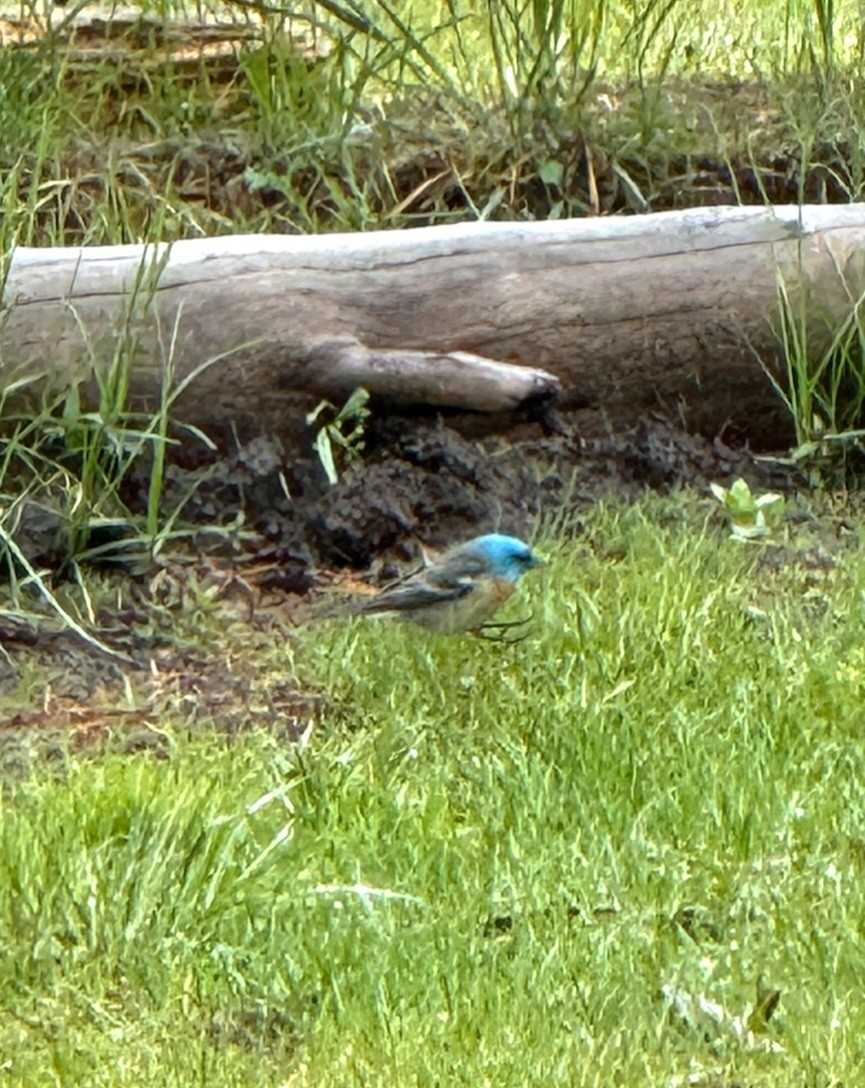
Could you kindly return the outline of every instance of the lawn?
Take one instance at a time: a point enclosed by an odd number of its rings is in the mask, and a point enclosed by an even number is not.
[[[546,534],[551,566],[527,577],[511,615],[533,614],[530,636],[513,645],[431,635],[384,621],[328,621],[259,648],[260,669],[287,669],[326,696],[303,739],[291,744],[261,727],[229,740],[188,734],[181,720],[164,722],[168,758],[68,753],[4,784],[0,860],[0,1051],[9,1085],[628,1085],[777,1086],[855,1083],[864,1057],[865,1001],[862,997],[865,828],[861,731],[865,660],[861,637],[865,550],[847,515],[796,513],[771,545],[747,546],[732,540],[705,498],[686,492],[674,498],[599,505],[580,524]]]

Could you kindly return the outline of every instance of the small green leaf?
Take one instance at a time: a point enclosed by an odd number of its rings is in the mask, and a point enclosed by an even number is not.
[[[365,406],[369,400],[369,393],[364,387],[357,387],[340,410],[335,417],[334,423],[338,424],[357,415],[363,417],[369,414]]]
[[[729,489],[713,483],[709,485],[713,494],[723,505],[730,519],[732,536],[740,540],[755,540],[769,535],[772,529],[778,525],[783,517],[785,501],[782,494],[770,492],[756,497],[744,479],[738,478]]]
[[[744,479],[738,478],[731,487],[726,498],[726,504],[733,517],[753,514],[755,506],[754,499],[750,487]]]
[[[325,428],[318,432],[314,443],[314,447],[330,484],[333,485],[338,481],[338,475],[334,460],[332,447],[328,430]]]
[[[545,161],[541,166],[538,172],[538,176],[545,184],[553,186],[560,187],[563,179],[564,169],[562,163],[554,159],[550,158]]]

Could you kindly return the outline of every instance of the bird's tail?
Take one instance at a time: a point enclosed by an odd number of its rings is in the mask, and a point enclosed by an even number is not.
[[[355,578],[340,578],[339,582],[332,583],[324,593],[321,600],[313,606],[311,612],[313,620],[324,620],[338,618],[346,618],[363,614],[374,615],[391,610],[392,606],[376,607],[375,602],[379,596],[399,586],[430,566],[436,555],[421,546],[421,563],[382,587],[374,587]]]
[[[370,603],[377,596],[377,590],[367,584],[353,581],[349,583],[343,583],[336,587],[329,588],[311,608],[311,619],[318,621],[339,618],[349,618],[360,614],[367,610]]]

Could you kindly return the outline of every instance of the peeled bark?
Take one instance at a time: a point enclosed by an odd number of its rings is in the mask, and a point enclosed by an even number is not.
[[[763,413],[777,413],[779,401],[763,369],[778,358],[779,276],[796,305],[808,305],[815,351],[850,310],[865,286],[865,205],[758,208],[722,207],[621,218],[525,223],[477,223],[395,232],[305,237],[237,236],[184,241],[156,248],[129,246],[14,251],[3,298],[6,311],[0,332],[0,376],[5,386],[22,375],[41,375],[58,386],[87,377],[119,354],[131,360],[131,396],[144,406],[157,403],[166,371],[178,382],[208,361],[181,396],[175,415],[205,428],[231,423],[243,432],[293,432],[311,405],[324,396],[339,404],[358,384],[368,388],[380,405],[425,406],[498,413],[556,398],[562,408],[591,407],[618,418],[656,408],[678,412],[692,425],[717,431],[730,421],[752,429]]]

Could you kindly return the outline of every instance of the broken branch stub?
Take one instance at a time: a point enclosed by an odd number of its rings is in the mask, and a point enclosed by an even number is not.
[[[345,396],[360,385],[375,396],[397,405],[427,404],[432,406],[486,412],[504,412],[554,399],[561,388],[558,378],[539,369],[502,363],[468,352],[441,352],[416,350],[370,349],[353,338],[345,337],[324,341],[311,347],[307,361],[323,375],[322,391],[331,394],[336,390]]]

